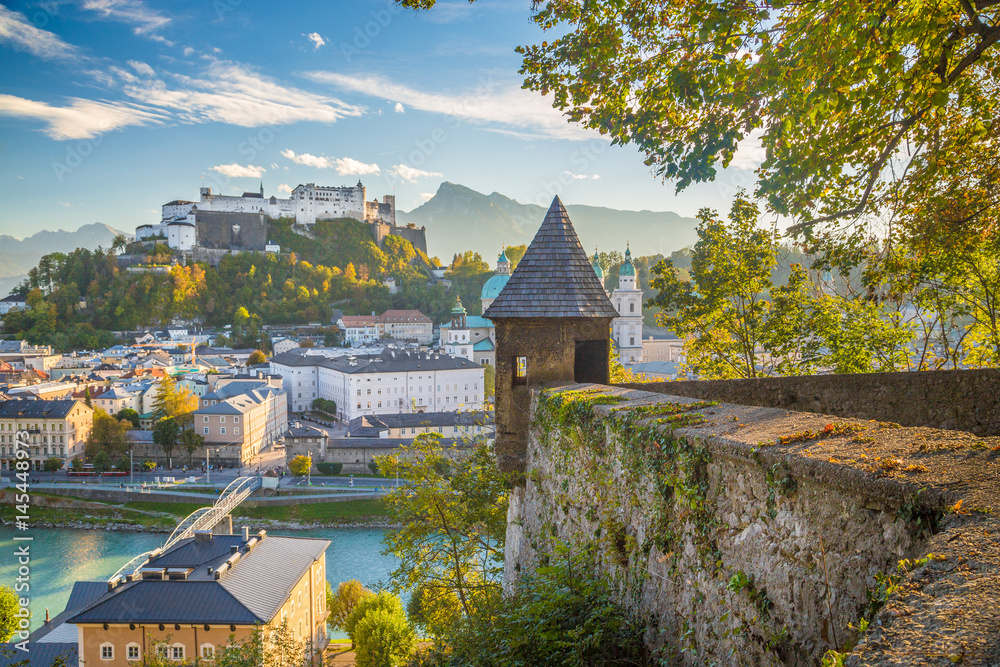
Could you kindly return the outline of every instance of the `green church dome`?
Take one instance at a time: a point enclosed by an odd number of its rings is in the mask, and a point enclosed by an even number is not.
[[[594,270],[596,275],[603,283],[604,277],[604,272],[601,266],[599,261],[599,257],[597,249],[595,247],[595,253],[593,257],[592,264]]]
[[[618,276],[635,276],[635,269],[631,261],[631,254],[628,245],[625,254],[625,261],[619,269]]]
[[[482,288],[481,295],[481,299],[495,299],[500,293],[512,276],[509,274],[497,274],[488,279]]]

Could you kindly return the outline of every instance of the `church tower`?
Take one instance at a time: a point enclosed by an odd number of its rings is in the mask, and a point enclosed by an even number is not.
[[[624,366],[642,362],[642,291],[636,284],[636,272],[631,260],[631,253],[627,244],[624,261],[619,270],[619,286],[611,293],[611,300],[619,315],[612,321],[612,338],[617,348],[619,360]]]
[[[497,266],[495,274],[484,285],[481,291],[482,312],[485,312],[500,293],[510,279],[510,262],[503,249],[497,259]]]

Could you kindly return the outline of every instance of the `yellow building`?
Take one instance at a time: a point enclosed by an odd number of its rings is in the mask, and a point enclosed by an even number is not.
[[[110,583],[98,597],[57,617],[60,623],[50,631],[54,638],[66,636],[75,625],[80,664],[89,667],[138,667],[155,647],[166,658],[186,664],[211,665],[220,648],[249,637],[257,626],[268,632],[286,623],[295,641],[302,643],[306,655],[319,664],[328,642],[326,628],[328,613],[326,606],[325,551],[330,544],[329,540],[270,536],[264,531],[252,536],[244,530],[243,535],[214,535],[209,531],[198,531],[194,537],[179,542],[165,552],[156,554],[135,574]]]
[[[25,432],[32,470],[41,470],[43,462],[49,458],[58,458],[67,461],[83,454],[85,445],[93,424],[93,410],[81,401],[73,400],[9,400],[0,402],[0,470],[13,470],[16,459],[16,436],[18,432]]]

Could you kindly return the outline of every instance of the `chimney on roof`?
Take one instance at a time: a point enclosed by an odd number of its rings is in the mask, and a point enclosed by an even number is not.
[[[194,533],[195,541],[196,543],[209,542],[213,539],[213,535],[212,531],[208,530],[195,530]]]
[[[231,553],[234,554],[238,553],[239,552],[239,548],[238,545],[231,545]]]
[[[248,542],[250,538],[249,528],[245,526],[242,529],[242,538],[244,543]]]

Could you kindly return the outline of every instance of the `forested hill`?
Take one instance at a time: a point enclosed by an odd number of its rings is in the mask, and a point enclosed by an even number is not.
[[[83,249],[47,255],[18,289],[28,296],[29,310],[6,315],[5,334],[24,337],[33,342],[53,343],[58,349],[106,345],[109,332],[164,325],[176,318],[212,325],[232,324],[244,316],[240,309],[245,307],[248,320],[239,323],[247,335],[242,342],[255,345],[259,324],[329,322],[334,307],[348,314],[365,314],[391,308],[418,308],[439,322],[445,320],[455,298],[443,285],[429,285],[428,259],[403,238],[387,237],[380,249],[372,240],[366,224],[351,220],[319,222],[311,231],[313,238],[296,235],[288,222],[272,223],[272,236],[290,251],[279,255],[248,252],[225,257],[216,268],[207,264],[171,265],[177,255],[163,244],[133,243],[126,250],[140,264],[129,271],[112,251]],[[391,275],[403,289],[393,296],[381,281]],[[476,286],[459,281],[471,292]]]
[[[429,252],[447,260],[469,248],[485,254],[495,254],[501,246],[529,244],[544,217],[548,205],[524,204],[496,192],[486,195],[461,185],[444,182],[430,200],[410,212],[397,212],[398,221],[427,227]],[[641,241],[644,253],[668,254],[696,242],[696,220],[668,211],[632,211],[567,203],[567,209],[582,243],[591,252],[595,245],[601,250],[624,250],[626,240]]]
[[[77,248],[87,248],[93,250],[99,247],[110,247],[115,237],[122,232],[102,223],[93,223],[82,226],[74,231],[57,230],[59,231],[43,230],[21,240],[8,235],[0,235],[0,298],[7,295],[15,286],[25,278],[31,268],[37,265],[43,254],[57,252],[70,252]]]

